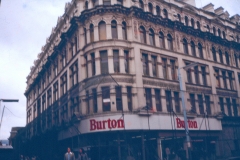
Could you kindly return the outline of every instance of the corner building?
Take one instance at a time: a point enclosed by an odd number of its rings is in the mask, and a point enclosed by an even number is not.
[[[179,68],[195,62],[200,63],[193,68],[179,70],[182,76],[187,112],[189,132],[191,139],[191,151],[192,159],[209,159],[224,158],[237,155],[239,151],[239,127],[240,65],[239,61],[240,45],[240,15],[231,16],[221,7],[215,9],[213,4],[208,4],[201,9],[195,8],[195,1],[155,0],[132,1],[128,0],[73,0],[65,5],[65,13],[61,16],[38,56],[27,78],[27,88],[25,94],[27,98],[26,153],[38,155],[43,158],[61,159],[67,147],[71,147],[74,152],[82,147],[86,150],[91,160],[113,159],[120,160],[132,157],[137,160],[148,160],[163,159],[167,153],[167,148],[176,153],[180,159],[186,159],[186,149],[183,113],[177,72]]]

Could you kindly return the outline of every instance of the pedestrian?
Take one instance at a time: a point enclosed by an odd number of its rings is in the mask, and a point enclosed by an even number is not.
[[[64,156],[64,160],[75,160],[75,156],[73,152],[71,152],[71,150],[68,146],[67,151],[67,152]]]
[[[80,148],[78,156],[78,159],[76,160],[88,160],[88,157],[86,153],[83,148]]]

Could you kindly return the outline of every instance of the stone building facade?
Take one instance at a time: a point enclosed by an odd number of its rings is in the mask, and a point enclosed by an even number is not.
[[[27,120],[26,131],[28,151],[37,154],[41,157],[61,157],[69,145],[75,152],[81,147],[85,148],[92,160],[108,158],[121,160],[132,157],[143,160],[156,159],[162,159],[167,156],[167,149],[175,153],[182,159],[186,158],[185,134],[184,129],[180,91],[177,73],[177,69],[198,61],[198,66],[185,70],[181,68],[180,72],[183,78],[183,83],[191,141],[191,154],[193,159],[202,158],[223,158],[237,154],[239,150],[239,100],[240,64],[239,60],[240,46],[240,15],[231,16],[221,7],[215,9],[211,3],[201,9],[196,8],[194,0],[185,1],[167,0],[73,0],[65,5],[65,13],[61,16],[38,56],[27,78],[27,88],[25,94],[27,98]]]

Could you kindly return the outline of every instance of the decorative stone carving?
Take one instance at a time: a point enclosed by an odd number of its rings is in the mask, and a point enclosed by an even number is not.
[[[190,92],[196,92],[208,94],[212,94],[212,92],[211,88],[207,88],[206,86],[206,88],[202,87],[198,87],[194,86],[186,85],[186,90]]]
[[[152,80],[143,80],[143,84],[148,85],[158,86],[162,88],[174,90],[179,90],[179,85],[170,83],[166,83]]]
[[[234,97],[238,97],[238,96],[237,92],[231,91],[233,92],[229,91],[217,90],[217,94],[221,96]]]

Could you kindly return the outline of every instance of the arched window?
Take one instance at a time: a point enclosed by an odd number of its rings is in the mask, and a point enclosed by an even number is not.
[[[218,36],[221,37],[221,31],[222,30],[218,29]]]
[[[163,15],[164,17],[162,18],[168,18],[168,13],[166,9],[163,10]]]
[[[201,22],[197,21],[197,29],[201,30],[199,29],[202,29],[200,27],[200,23]]]
[[[127,29],[126,22],[122,22],[122,36],[124,40],[127,40]]]
[[[99,0],[92,0],[93,7],[97,6],[98,4],[99,6]]]
[[[179,14],[177,14],[178,18],[178,21],[181,22],[181,15]]]
[[[205,58],[203,56],[203,52],[201,43],[198,43],[198,53],[200,58]]]
[[[210,28],[208,24],[207,27],[207,32],[210,32]]]
[[[212,47],[212,53],[213,59],[216,63],[217,62],[216,51],[214,47]]]
[[[113,39],[117,39],[118,37],[117,26],[117,22],[114,20],[112,20],[111,25],[112,37]]]
[[[183,42],[183,50],[185,54],[188,54],[188,44],[186,39],[184,37]]]
[[[149,32],[149,39],[150,45],[154,45],[155,47],[155,36],[154,32],[150,27]]]
[[[85,4],[85,9],[88,9],[88,1],[86,1]]]
[[[191,25],[194,29],[195,25],[195,22],[193,18],[191,18]]]
[[[226,36],[224,31],[222,31],[223,39],[226,39]]]
[[[151,13],[153,13],[153,5],[150,3],[148,3],[148,11]]]
[[[216,30],[214,26],[213,29],[213,33],[216,37]]]
[[[99,40],[106,40],[106,23],[103,21],[102,21],[98,24],[99,32]]]
[[[144,27],[142,25],[139,29],[140,33],[140,39],[141,43],[146,43],[146,31]]]
[[[90,42],[94,42],[94,28],[93,24],[90,24],[90,29],[89,27],[90,33]]]
[[[159,32],[159,43],[161,48],[165,48],[164,35],[162,32]]]
[[[122,5],[123,5],[123,0],[117,0],[117,4]]]
[[[224,64],[223,63],[223,55],[221,50],[219,48],[219,55],[220,63]]]
[[[193,41],[190,42],[191,46],[191,50],[192,56],[196,56],[196,54],[195,45]]]
[[[140,8],[144,10],[144,4],[142,0],[139,1]]]
[[[230,65],[229,55],[228,52],[225,52],[226,64],[229,65]]]
[[[188,26],[188,18],[189,17],[185,16],[185,25]]]
[[[156,6],[156,12],[157,16],[160,16],[161,14],[160,7],[158,6]]]
[[[170,50],[173,50],[173,42],[172,37],[169,33],[167,36],[168,46],[169,51]]]

